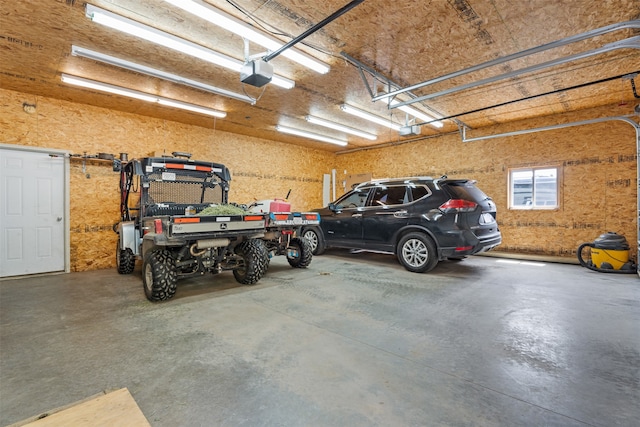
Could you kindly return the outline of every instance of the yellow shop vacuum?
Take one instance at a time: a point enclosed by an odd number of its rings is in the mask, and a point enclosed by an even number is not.
[[[615,273],[636,273],[636,265],[629,260],[629,246],[625,237],[614,232],[608,232],[601,235],[593,241],[581,244],[577,250],[577,256],[579,261],[582,266],[598,272]],[[583,259],[582,252],[586,247],[590,248],[590,260],[586,261]]]

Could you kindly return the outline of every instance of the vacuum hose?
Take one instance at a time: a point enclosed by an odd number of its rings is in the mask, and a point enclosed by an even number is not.
[[[577,257],[579,261],[580,265],[594,271],[605,273],[631,274],[635,274],[637,272],[635,267],[635,265],[633,269],[618,269],[620,270],[599,268],[595,266],[592,262],[586,262],[582,257],[582,252],[585,247],[589,247],[594,248],[597,246],[592,242],[588,242],[580,245],[577,250]]]

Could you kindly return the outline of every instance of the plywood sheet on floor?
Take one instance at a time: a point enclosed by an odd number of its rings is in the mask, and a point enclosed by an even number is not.
[[[137,427],[151,426],[126,387],[118,390],[90,398],[62,409],[55,410],[48,414],[42,414],[9,427],[16,427],[20,426],[31,427],[42,427],[79,426],[83,425],[97,427],[104,426],[114,427],[118,426]]]

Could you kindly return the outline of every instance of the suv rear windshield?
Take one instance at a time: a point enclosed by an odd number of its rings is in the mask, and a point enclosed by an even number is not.
[[[449,191],[457,198],[476,202],[480,202],[485,200],[488,198],[486,194],[476,187],[472,181],[450,181],[448,182],[443,182],[442,185],[446,185]]]

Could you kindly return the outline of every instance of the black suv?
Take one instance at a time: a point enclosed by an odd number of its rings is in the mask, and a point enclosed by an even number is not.
[[[491,250],[502,242],[496,219],[496,206],[490,197],[477,188],[474,180],[421,177],[406,178],[376,180],[360,184],[325,208],[314,210],[321,215],[320,226],[304,227],[301,234],[310,242],[314,254],[321,254],[327,247],[337,247],[396,254],[399,261],[408,270],[414,272],[428,272],[442,259],[461,259],[465,256]]]

